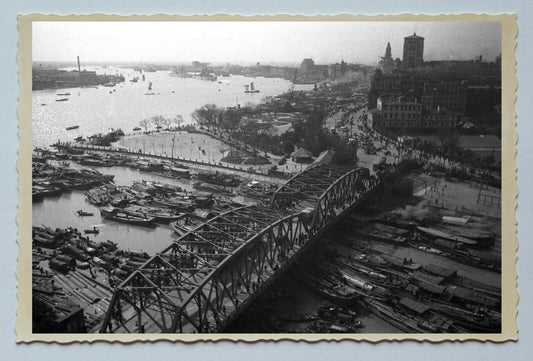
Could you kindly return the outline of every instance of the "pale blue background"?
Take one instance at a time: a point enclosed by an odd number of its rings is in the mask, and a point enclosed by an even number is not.
[[[532,360],[533,325],[532,246],[533,223],[531,219],[533,214],[532,189],[533,170],[532,165],[533,143],[532,100],[532,73],[531,59],[533,12],[532,3],[526,0],[442,1],[347,1],[327,0],[300,2],[286,0],[252,1],[193,1],[126,0],[114,1],[107,0],[41,1],[0,0],[0,122],[0,186],[2,190],[0,202],[0,220],[2,235],[0,247],[0,360],[125,360],[130,359],[167,360],[295,360],[422,360]],[[521,295],[519,319],[520,342],[496,345],[475,343],[438,345],[409,343],[372,345],[349,342],[312,345],[289,343],[250,345],[229,343],[189,345],[163,343],[130,345],[126,346],[105,344],[64,346],[36,344],[32,345],[15,345],[13,328],[17,301],[15,295],[16,285],[15,272],[17,251],[15,218],[17,195],[15,162],[17,151],[17,123],[15,109],[18,90],[16,61],[15,57],[17,40],[16,15],[34,12],[64,14],[79,13],[148,14],[159,13],[195,14],[236,13],[245,15],[282,13],[317,14],[359,13],[364,14],[389,14],[409,12],[432,14],[469,12],[478,13],[517,13],[519,26],[518,55],[519,98],[517,109],[519,119],[518,130],[521,136],[518,148],[518,160],[520,193],[518,210],[520,247],[518,264],[519,288]]]

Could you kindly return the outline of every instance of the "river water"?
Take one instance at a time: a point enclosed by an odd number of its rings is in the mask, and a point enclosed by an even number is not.
[[[111,128],[121,128],[128,134],[143,119],[158,115],[172,118],[179,114],[184,118],[185,124],[192,122],[191,113],[204,104],[215,104],[222,107],[227,106],[244,105],[248,102],[258,104],[266,97],[282,94],[291,87],[291,82],[281,78],[252,78],[237,76],[222,77],[215,81],[171,76],[169,71],[146,72],[144,82],[140,73],[128,68],[103,67],[86,67],[100,74],[123,74],[127,80],[112,87],[99,86],[93,87],[32,91],[33,143],[34,147],[45,147],[59,140],[64,141],[72,140],[81,135],[86,136],[107,131]],[[83,192],[74,191],[55,198],[49,198],[33,205],[33,226],[47,225],[55,228],[72,226],[82,230],[98,226],[101,234],[89,236],[99,241],[110,239],[118,243],[120,248],[152,253],[159,251],[175,237],[168,226],[161,225],[153,229],[134,227],[104,220],[100,217],[99,209],[86,202]],[[134,181],[143,179],[175,184],[192,191],[189,180],[173,180],[122,167],[96,168],[103,173],[115,175],[115,184],[130,186]],[[191,144],[181,141],[177,142],[175,154],[193,159],[218,160],[222,155],[222,145],[214,146],[210,144],[205,155],[198,153],[199,146],[205,145],[200,140],[195,143],[191,140]],[[156,147],[160,151],[161,138],[156,143],[136,144],[134,135],[123,146],[136,147]],[[244,93],[244,86],[253,81],[259,93]],[[93,217],[78,217],[76,212],[79,208],[95,213]],[[310,89],[313,85],[295,85],[296,90]],[[79,125],[78,129],[67,131],[66,126]],[[170,154],[171,148],[169,144],[163,151]],[[135,77],[139,77],[138,82],[130,82]],[[69,101],[55,101],[66,97]],[[147,88],[152,82],[152,90]]]
[[[86,229],[91,229],[96,226],[101,232],[97,235],[87,235],[97,242],[109,240],[117,243],[120,249],[141,252],[146,252],[152,255],[162,250],[178,237],[167,225],[158,225],[154,228],[139,227],[106,220],[101,217],[99,208],[89,203],[86,199],[83,191],[73,191],[70,193],[66,193],[58,197],[46,198],[41,202],[33,204],[32,221],[33,226],[39,226],[43,225],[58,228],[74,227],[82,232]],[[94,167],[103,174],[111,174],[115,175],[114,183],[123,186],[131,186],[133,182],[143,180],[156,181],[179,186],[189,191],[193,190],[189,180],[173,179],[162,177],[137,170],[123,167]],[[79,217],[76,211],[80,209],[94,213],[93,217]],[[73,162],[73,167],[78,168]]]
[[[192,122],[191,113],[205,104],[214,104],[221,107],[243,105],[250,103],[259,104],[265,97],[279,95],[289,90],[292,82],[279,78],[253,78],[233,75],[228,77],[219,77],[218,81],[209,81],[193,78],[183,78],[172,76],[169,71],[146,72],[144,82],[140,73],[128,68],[112,68],[88,67],[87,70],[94,70],[98,73],[123,74],[127,80],[112,87],[103,86],[78,88],[41,90],[32,92],[33,145],[40,147],[47,146],[59,140],[72,140],[79,136],[86,136],[106,132],[111,128],[121,128],[125,133],[129,133],[144,119],[159,115],[170,118],[180,115],[184,118],[184,125]],[[253,82],[260,93],[244,93],[244,86]],[[295,85],[296,90],[312,88],[312,85]],[[78,129],[67,131],[66,127],[79,125]],[[135,76],[140,78],[138,82],[130,82]],[[66,97],[68,101],[56,101]],[[152,83],[152,90],[148,89],[149,83]],[[67,93],[71,95],[58,95]]]

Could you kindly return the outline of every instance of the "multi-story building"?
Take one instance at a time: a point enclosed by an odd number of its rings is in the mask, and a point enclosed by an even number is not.
[[[407,69],[413,69],[419,67],[423,65],[424,39],[423,37],[419,36],[415,33],[412,35],[404,38],[403,59],[403,67]]]
[[[440,106],[452,111],[469,115],[474,115],[492,111],[493,107],[501,102],[501,94],[500,77],[497,72],[484,74],[465,72],[403,72],[384,74],[381,70],[377,69],[371,82],[371,86],[368,95],[368,103],[370,108],[376,107],[378,97],[387,94],[401,95],[408,91],[412,91],[419,101],[427,107],[434,108]]]
[[[435,128],[439,129],[446,128],[456,128],[459,118],[458,114],[450,111],[440,106],[436,108],[424,108],[422,113],[422,117],[421,128]]]
[[[411,93],[407,96],[399,97],[392,95],[385,96],[378,98],[377,104],[377,108],[370,111],[370,120],[372,128],[419,128],[421,124],[422,104],[418,103],[415,97]]]
[[[465,107],[465,113],[469,116],[476,116],[485,113],[489,113],[493,111],[495,107],[501,104],[501,86],[483,85],[472,85],[467,87],[467,99]]]
[[[421,101],[426,108],[435,109],[439,107],[443,107],[451,111],[461,113],[465,112],[468,85],[468,81],[459,79],[429,79],[423,83],[423,89]]]
[[[451,112],[442,107],[432,108],[425,108],[423,104],[419,103],[412,93],[405,96],[388,96],[380,97],[377,102],[377,108],[370,110],[368,114],[368,118],[370,126],[375,129],[411,129],[415,128],[419,129],[426,128],[453,128],[457,125],[458,117],[457,113]]]

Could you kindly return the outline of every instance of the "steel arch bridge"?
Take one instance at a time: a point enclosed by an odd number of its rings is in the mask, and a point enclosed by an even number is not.
[[[147,261],[124,280],[115,290],[101,328],[99,332],[130,333],[209,333],[221,331],[297,258],[300,253],[349,209],[377,186],[377,179],[369,174],[367,169],[349,169],[318,164],[310,167],[292,178],[273,195],[270,207],[258,206],[240,207],[225,211],[185,234]]]

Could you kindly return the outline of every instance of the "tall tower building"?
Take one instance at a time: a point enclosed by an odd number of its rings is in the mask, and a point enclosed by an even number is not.
[[[392,58],[391,51],[391,49],[390,42],[388,42],[386,47],[385,58]]]
[[[385,55],[384,57],[381,57],[380,64],[380,68],[382,69],[383,73],[390,73],[393,71],[394,67],[394,61],[391,54],[391,50],[390,41],[387,45]]]
[[[418,67],[423,64],[424,38],[415,34],[404,38],[403,61],[403,67],[410,69]]]

